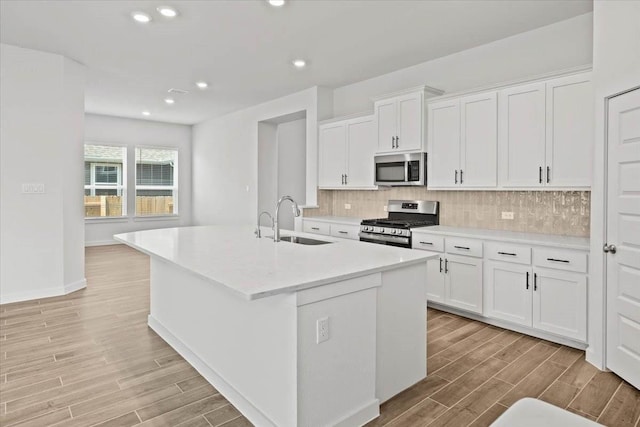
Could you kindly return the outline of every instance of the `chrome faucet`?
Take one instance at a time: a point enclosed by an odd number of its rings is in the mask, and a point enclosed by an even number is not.
[[[291,196],[282,196],[278,201],[276,205],[274,227],[274,242],[280,242],[279,215],[279,211],[281,203],[285,200],[290,200],[293,204],[293,212],[294,216],[298,217],[301,213],[297,203],[293,199]]]
[[[266,214],[270,219],[271,220],[271,224],[272,230],[274,227],[274,220],[270,213],[266,211],[262,211],[258,216],[257,221],[257,227],[254,233],[255,234],[257,238],[261,238],[260,220],[261,220],[262,215]]]

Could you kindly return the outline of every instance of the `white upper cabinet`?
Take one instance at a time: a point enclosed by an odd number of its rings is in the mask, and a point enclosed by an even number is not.
[[[495,187],[497,183],[497,95],[495,91],[483,94],[465,97],[460,100],[461,137],[460,182],[461,186],[466,188],[477,187]]]
[[[513,87],[500,91],[499,98],[499,125],[500,163],[499,170],[501,187],[540,187],[544,182],[545,154],[545,83],[536,83],[527,85]]]
[[[460,160],[460,104],[458,99],[428,104],[428,141],[427,158],[428,162],[427,175],[427,184],[429,188],[450,188],[458,185],[458,172]]]
[[[375,116],[378,147],[376,152],[383,153],[421,151],[425,151],[425,110],[424,103],[425,97],[443,94],[442,91],[425,86],[409,89],[398,94],[376,99],[374,103],[374,116]]]
[[[373,160],[376,148],[376,140],[373,116],[362,117],[329,123],[319,127],[319,188],[343,189],[364,188],[374,188],[374,171]]]
[[[347,154],[346,147],[346,127],[344,123],[333,123],[319,128],[319,187],[325,187],[332,188],[344,186],[344,178]]]
[[[428,104],[428,179],[427,184],[429,188],[495,188],[497,184],[497,95],[496,91]]]
[[[546,156],[545,185],[556,187],[590,187],[591,183],[592,160],[594,139],[594,107],[593,90],[589,72],[577,75],[551,80],[546,83]]]
[[[594,132],[594,99],[590,73],[582,73],[526,85],[511,87],[500,91],[499,100],[499,183],[502,188],[590,188],[591,178]]]

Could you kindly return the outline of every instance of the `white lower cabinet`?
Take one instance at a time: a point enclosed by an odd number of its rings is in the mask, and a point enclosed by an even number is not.
[[[507,321],[526,326],[532,326],[532,299],[531,286],[532,274],[530,266],[500,262],[486,262],[484,303],[485,307],[485,316]]]
[[[582,341],[586,341],[587,325],[587,277],[583,274],[541,268],[534,268],[533,305],[533,328]]]
[[[445,262],[446,288],[445,302],[452,306],[476,313],[482,313],[482,259],[465,256],[447,254]]]
[[[485,318],[500,321],[499,325],[508,328],[510,324],[530,329],[532,335],[537,331],[543,337],[554,341],[554,336],[582,343],[587,342],[587,251],[528,245],[521,243],[490,241],[460,237],[414,233],[413,248],[440,252],[440,257],[427,261],[427,300],[443,306],[478,314]]]

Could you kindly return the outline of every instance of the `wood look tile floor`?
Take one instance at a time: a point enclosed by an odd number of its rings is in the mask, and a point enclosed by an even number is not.
[[[122,245],[88,248],[86,252],[87,289],[65,296],[0,306],[0,426],[191,426],[251,426],[249,422],[192,368],[146,325],[149,306],[149,262],[146,256]],[[428,309],[428,378],[381,405],[381,416],[367,425],[372,426],[487,426],[517,400],[527,396],[536,397],[611,427],[638,427],[640,422],[640,392],[612,373],[601,372],[585,362],[583,352],[439,311]]]

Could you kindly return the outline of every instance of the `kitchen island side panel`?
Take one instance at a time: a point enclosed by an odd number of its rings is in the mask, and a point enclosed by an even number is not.
[[[297,421],[296,334],[296,308],[294,294],[283,294],[252,301],[247,300],[223,287],[155,257],[151,257],[151,311],[149,324],[233,404],[257,426],[295,426]]]

